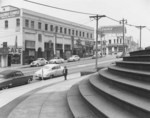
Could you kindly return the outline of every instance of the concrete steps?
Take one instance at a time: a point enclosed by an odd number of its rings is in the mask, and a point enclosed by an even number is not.
[[[67,100],[71,111],[74,117],[75,118],[98,118],[88,107],[88,106],[84,101],[79,91],[79,89],[78,84],[76,84],[71,87],[71,88],[68,92],[67,96]]]
[[[142,55],[138,56],[140,55],[136,55],[134,56],[127,56],[123,58],[123,61],[132,61],[145,62],[150,62],[150,55]]]
[[[141,70],[150,71],[150,62],[139,62],[135,61],[137,62],[129,61],[117,61],[116,64],[116,66],[127,68],[137,70]],[[144,67],[144,68],[143,69],[143,67]]]
[[[145,50],[141,51],[131,52],[129,57],[123,57],[123,61],[118,61],[105,68],[94,74],[93,74],[80,82],[76,85],[71,88],[67,97],[69,106],[70,106],[71,111],[74,115],[75,118],[88,118],[143,118],[150,118],[150,50]]]

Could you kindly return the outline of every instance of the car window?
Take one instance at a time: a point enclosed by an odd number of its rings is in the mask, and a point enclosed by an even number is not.
[[[22,76],[24,74],[22,72],[18,71],[15,73],[15,76]]]

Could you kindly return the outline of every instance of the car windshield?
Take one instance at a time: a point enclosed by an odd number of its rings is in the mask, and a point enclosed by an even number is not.
[[[44,66],[43,69],[52,69],[48,66]]]
[[[2,79],[6,79],[4,77],[4,75],[0,74],[0,80]]]

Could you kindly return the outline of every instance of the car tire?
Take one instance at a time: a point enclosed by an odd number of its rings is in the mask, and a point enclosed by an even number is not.
[[[8,86],[4,86],[3,88],[2,86],[2,90],[8,89],[9,87]]]
[[[49,78],[51,79],[55,76],[52,75],[51,74]]]
[[[36,67],[39,67],[39,64],[37,62]]]
[[[27,82],[27,84],[30,84],[32,80],[30,77]]]

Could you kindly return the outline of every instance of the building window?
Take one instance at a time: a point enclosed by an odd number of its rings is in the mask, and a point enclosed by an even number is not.
[[[81,30],[79,36],[81,37]]]
[[[60,33],[64,32],[62,31],[62,27],[60,27]]]
[[[109,44],[111,44],[111,40],[109,40]]]
[[[31,21],[31,28],[35,29],[34,28],[34,21]]]
[[[5,20],[5,28],[8,28],[8,20]]]
[[[38,29],[41,29],[41,24],[42,26],[41,22],[38,22]]]
[[[25,22],[25,27],[29,27],[29,20],[26,19]]]
[[[87,38],[89,38],[89,34],[87,32]]]
[[[53,25],[50,25],[50,31],[53,31]]]
[[[64,34],[67,34],[67,28],[64,28]]]
[[[84,36],[84,31],[83,33],[83,38]]]
[[[71,33],[71,29],[68,29],[68,33],[70,36]]]
[[[93,35],[91,33],[91,38],[93,38]]]
[[[48,28],[48,24],[45,24],[45,29],[47,32]]]
[[[74,35],[74,30],[72,30],[72,35]]]
[[[16,19],[16,26],[19,27],[20,25],[20,19]]]
[[[114,45],[116,43],[114,38]]]
[[[42,42],[42,35],[40,34],[38,34],[38,41],[41,42]]]
[[[78,36],[78,31],[76,29],[76,36]]]
[[[57,34],[58,30],[58,26],[55,26],[55,31]]]

